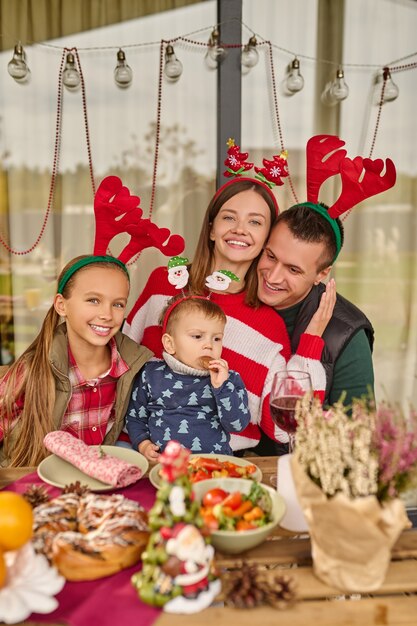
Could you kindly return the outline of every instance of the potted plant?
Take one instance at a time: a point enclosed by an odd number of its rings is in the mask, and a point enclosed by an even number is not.
[[[340,400],[326,411],[317,399],[306,397],[298,405],[296,412],[297,428],[295,450],[291,463],[296,491],[308,525],[311,538],[313,565],[316,575],[328,584],[342,590],[361,592],[376,590],[383,583],[390,560],[392,547],[403,529],[410,526],[400,494],[417,483],[417,415],[413,409],[407,418],[398,407],[384,403],[377,407],[371,401],[354,401],[350,413]]]

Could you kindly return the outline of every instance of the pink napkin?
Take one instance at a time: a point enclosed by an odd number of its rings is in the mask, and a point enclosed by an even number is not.
[[[123,460],[107,454],[101,455],[99,448],[89,446],[69,433],[64,431],[54,431],[47,434],[44,439],[44,444],[46,448],[56,455],[67,461],[89,476],[118,488],[127,486],[135,482],[141,478],[142,474],[142,469]]]

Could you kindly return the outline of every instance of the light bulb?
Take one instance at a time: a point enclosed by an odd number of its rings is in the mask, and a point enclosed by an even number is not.
[[[385,84],[383,96],[383,100],[382,104],[393,101],[398,98],[399,93],[399,89],[392,79],[389,68],[385,67],[382,72],[383,73],[379,72],[375,78],[374,85],[375,83],[374,102],[377,106],[380,104],[382,92],[383,83],[385,80]]]
[[[133,73],[130,67],[126,62],[125,52],[120,48],[117,54],[117,64],[114,71],[114,78],[116,83],[119,88],[123,89],[127,88],[131,85],[133,78]]]
[[[254,35],[250,37],[248,43],[244,47],[241,54],[241,62],[242,66],[248,70],[255,66],[258,62],[259,58],[259,54],[256,47],[257,43],[256,37]]]
[[[336,79],[332,83],[330,90],[333,97],[337,103],[347,98],[349,93],[349,89],[344,79],[344,72],[340,67],[336,74]]]
[[[173,46],[169,43],[166,48],[165,55],[165,61],[164,72],[167,78],[171,82],[176,82],[181,75],[183,70],[183,66],[181,62],[177,58],[175,54]]]
[[[205,62],[208,69],[217,69],[218,65],[225,57],[227,52],[225,48],[221,44],[219,41],[219,31],[215,28],[212,32],[209,39],[208,44],[208,48],[205,57]]]
[[[332,81],[326,84],[325,88],[321,96],[321,101],[325,104],[329,106],[333,106],[346,99],[349,93],[349,89],[344,79],[344,70],[339,67],[336,74],[336,78]]]
[[[66,57],[66,62],[64,70],[62,76],[63,83],[69,91],[75,91],[79,88],[81,80],[80,75],[77,68],[76,68],[74,55],[70,51]]]
[[[300,63],[298,59],[294,58],[292,62],[288,67],[286,76],[283,82],[283,91],[284,95],[288,96],[292,96],[303,88],[304,84],[304,79],[300,72]]]
[[[17,82],[22,83],[28,80],[30,75],[30,71],[27,65],[26,60],[26,55],[22,46],[20,42],[14,46],[14,53],[12,58],[8,64],[7,68],[9,73]]]

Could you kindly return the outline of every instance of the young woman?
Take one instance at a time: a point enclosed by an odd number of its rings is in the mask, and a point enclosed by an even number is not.
[[[42,440],[49,431],[64,429],[89,444],[115,444],[121,433],[134,377],[146,361],[152,356],[150,350],[138,345],[120,332],[124,317],[129,291],[129,280],[126,265],[113,257],[81,256],[69,262],[60,274],[57,293],[44,321],[39,334],[32,343],[10,368],[1,368],[4,377],[0,384],[0,464],[4,466],[35,466],[48,454]]]
[[[274,373],[285,367],[305,370],[310,373],[314,389],[322,394],[325,388],[325,373],[319,361],[323,347],[321,336],[331,315],[334,287],[330,286],[328,292],[305,334],[301,336],[297,354],[291,357],[290,343],[284,322],[273,309],[260,303],[257,297],[256,264],[278,212],[277,202],[271,190],[259,180],[241,177],[227,182],[215,194],[208,206],[190,272],[189,288],[193,294],[209,295],[205,283],[207,276],[218,270],[230,270],[240,279],[231,283],[228,293],[211,291],[210,299],[223,309],[228,318],[223,343],[223,355],[230,368],[240,373],[248,392],[251,422],[243,432],[232,434],[231,449],[237,450],[256,446],[260,438],[260,428],[272,439],[285,444],[289,436],[274,426],[269,412],[269,395]],[[127,319],[123,331],[134,340],[150,348],[159,359],[162,355],[161,329],[157,321],[168,299],[179,292],[168,281],[167,267],[160,267],[153,272]]]

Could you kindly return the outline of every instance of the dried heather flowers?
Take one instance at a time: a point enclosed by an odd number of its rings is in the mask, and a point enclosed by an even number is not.
[[[379,460],[378,495],[379,501],[395,498],[402,492],[417,485],[417,412],[412,408],[407,419],[400,408],[384,403],[378,407],[376,418],[376,426],[374,436],[374,444],[376,448]]]
[[[298,405],[296,412],[297,427],[295,453],[301,465],[309,476],[322,490],[329,497],[341,493],[353,498],[375,494],[380,501],[394,498],[417,482],[417,417],[415,411],[411,411],[409,419],[405,418],[401,410],[386,403],[377,408],[373,403],[358,400],[353,402],[351,415],[347,415],[347,408],[339,401],[325,411],[319,401],[306,396]]]

